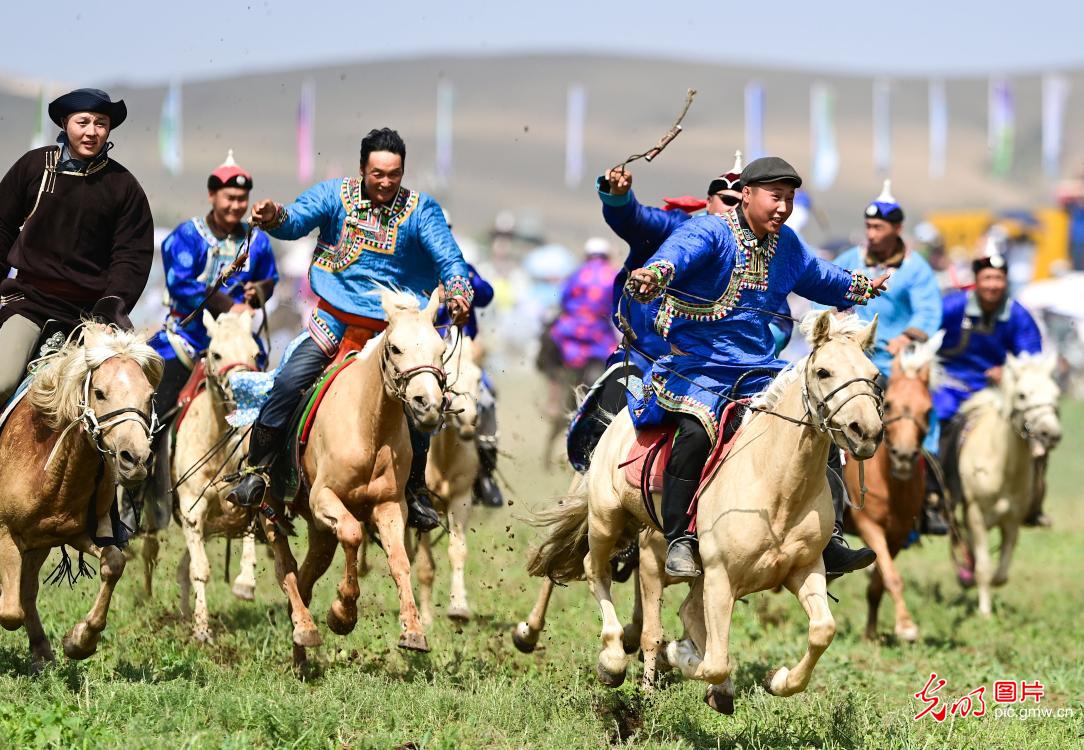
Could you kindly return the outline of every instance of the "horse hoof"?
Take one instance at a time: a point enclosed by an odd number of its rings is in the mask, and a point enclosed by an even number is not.
[[[957,577],[960,584],[963,588],[972,588],[975,584],[974,572],[966,568],[957,568]]]
[[[422,633],[406,631],[401,634],[397,647],[407,650],[423,653],[429,653],[430,649],[428,645],[426,636]]]
[[[513,631],[512,639],[515,646],[521,653],[531,653],[536,649],[538,638],[538,633],[532,632],[526,622],[520,622]]]
[[[353,631],[357,621],[356,610],[352,619],[342,615],[337,610],[338,601],[334,603],[329,607],[326,618],[326,623],[331,631],[338,635],[346,635]]]
[[[770,694],[774,696],[784,697],[783,691],[789,671],[786,667],[780,667],[769,672],[765,677],[763,681],[763,688]]]
[[[245,583],[234,582],[231,589],[233,595],[240,600],[249,601],[253,601],[255,588],[253,585]]]
[[[196,628],[193,633],[193,637],[197,642],[208,645],[213,643],[213,637],[209,628]]]
[[[322,641],[319,632],[315,626],[305,627],[294,627],[292,638],[294,645],[302,647],[316,647],[321,645]]]
[[[469,622],[471,618],[471,614],[469,610],[466,606],[449,606],[447,613],[448,618],[459,624],[465,624]]]
[[[631,655],[636,654],[640,649],[640,632],[631,632],[627,625],[622,636],[622,645],[625,655]]]
[[[100,637],[100,633],[92,633],[85,622],[80,622],[63,638],[63,649],[65,654],[69,659],[80,660],[88,658],[95,653]]]
[[[704,700],[707,705],[715,711],[721,714],[728,715],[733,715],[734,711],[734,696],[725,693],[716,686],[709,686],[705,694]]]
[[[916,625],[900,628],[896,630],[897,639],[907,643],[914,643],[918,641],[919,635],[919,630]]]
[[[619,672],[612,672],[603,667],[601,663],[596,664],[596,672],[599,679],[606,686],[612,688],[616,688],[623,684],[625,680],[627,670],[623,670]]]
[[[55,664],[55,658],[51,650],[47,653],[42,655],[36,655],[32,657],[29,667],[29,672],[30,676],[35,677],[40,676],[47,669]]]

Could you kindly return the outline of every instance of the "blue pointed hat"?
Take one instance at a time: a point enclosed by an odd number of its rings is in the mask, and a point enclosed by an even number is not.
[[[880,195],[868,205],[865,211],[865,217],[869,219],[880,219],[895,224],[901,223],[904,219],[904,213],[902,208],[891,193],[891,180],[885,179],[883,189]]]

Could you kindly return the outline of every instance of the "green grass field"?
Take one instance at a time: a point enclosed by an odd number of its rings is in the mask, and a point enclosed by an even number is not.
[[[39,678],[28,677],[29,652],[23,632],[0,634],[0,747],[418,748],[862,748],[1067,748],[1084,746],[1084,516],[1079,507],[1084,491],[1084,404],[1065,404],[1066,439],[1053,458],[1049,509],[1055,529],[1024,532],[1009,584],[995,595],[996,620],[983,623],[975,614],[975,595],[956,586],[943,540],[908,550],[900,556],[909,605],[922,631],[920,643],[907,647],[891,638],[891,601],[881,607],[882,641],[863,642],[865,575],[854,573],[833,586],[838,632],[805,693],[784,700],[765,694],[759,682],[772,667],[795,662],[805,646],[806,617],[790,595],[757,594],[737,609],[732,639],[737,695],[735,716],[719,716],[702,703],[703,685],[664,678],[660,689],[648,697],[638,691],[639,664],[634,662],[626,685],[610,691],[594,679],[600,618],[583,584],[557,591],[539,651],[527,657],[514,650],[509,633],[533,603],[538,581],[526,577],[522,565],[534,534],[517,516],[559,492],[568,480],[563,468],[541,471],[535,380],[505,382],[502,394],[503,448],[513,456],[502,468],[512,485],[512,508],[475,511],[468,584],[475,618],[463,628],[438,615],[429,635],[431,655],[399,652],[396,598],[378,549],[370,552],[378,567],[363,582],[356,632],[341,638],[322,628],[326,644],[315,651],[316,675],[302,683],[290,670],[290,627],[283,596],[273,581],[271,561],[261,554],[256,602],[234,601],[222,576],[223,542],[212,544],[213,580],[209,589],[216,639],[209,647],[195,643],[177,613],[177,587],[172,575],[184,545],[178,529],[171,529],[150,602],[140,596],[141,564],[131,562],[120,585],[98,654],[85,662],[60,661]],[[913,721],[922,704],[913,698],[933,671],[949,682],[939,695],[951,700],[985,684],[988,714],[981,718]],[[995,718],[991,690],[995,679],[1039,680],[1046,686],[1041,708],[1072,709],[1072,717]],[[48,587],[39,595],[43,620],[58,655],[60,637],[89,607],[97,583],[82,581],[73,589]],[[313,612],[322,620],[340,572],[341,555],[317,589]],[[438,544],[438,605],[447,601],[446,544]],[[619,610],[627,617],[633,591],[628,586],[616,588]],[[665,617],[669,634],[679,633],[673,610]],[[674,592],[667,601],[674,611],[683,593]]]

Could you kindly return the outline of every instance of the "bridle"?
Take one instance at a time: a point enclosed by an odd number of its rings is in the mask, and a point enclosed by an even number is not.
[[[217,370],[213,370],[209,367],[206,368],[206,382],[221,394],[226,405],[231,406],[235,405],[232,394],[226,388],[229,374],[235,371],[250,372],[255,372],[259,369],[252,363],[241,361],[236,361],[220,366]]]
[[[883,417],[883,394],[880,386],[875,379],[856,377],[849,379],[833,389],[816,403],[810,393],[810,373],[815,370],[815,359],[820,347],[814,347],[808,357],[803,372],[802,397],[807,413],[814,427],[831,436],[834,432],[841,434],[847,443],[846,449],[855,453],[855,447],[842,428],[834,426],[831,422],[843,407],[856,398],[865,396],[873,399],[878,411],[879,416]],[[843,390],[856,383],[862,383],[870,386],[869,390],[860,390],[850,394],[836,405],[830,408],[830,401]]]
[[[402,370],[398,369],[391,360],[386,339],[381,349],[381,372],[386,390],[393,396],[406,404],[406,390],[411,380],[421,375],[430,374],[435,378],[442,394],[446,388],[447,376],[443,367],[424,364]]]
[[[1012,408],[1009,416],[1010,422],[1020,437],[1025,440],[1035,440],[1042,444],[1044,442],[1033,434],[1034,425],[1033,421],[1035,413],[1049,413],[1060,420],[1060,412],[1057,403],[1039,403],[1028,405],[1022,408]]]

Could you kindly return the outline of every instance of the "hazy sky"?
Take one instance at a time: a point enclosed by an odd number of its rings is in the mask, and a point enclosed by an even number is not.
[[[974,74],[1084,67],[1084,3],[1079,0],[866,0],[774,0],[699,0],[695,2],[558,0],[528,3],[505,0],[418,0],[391,2],[312,0],[204,0],[28,1],[4,0],[5,39],[0,48],[0,74],[68,83],[158,83],[173,77],[209,77],[367,58],[455,52],[469,54],[521,51],[586,51],[604,54],[660,56],[871,74]]]

